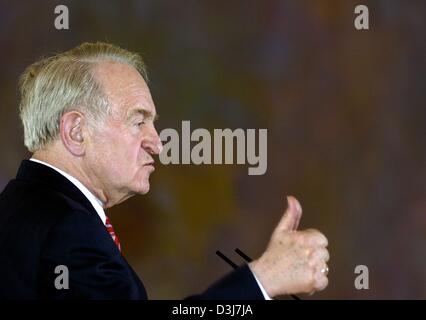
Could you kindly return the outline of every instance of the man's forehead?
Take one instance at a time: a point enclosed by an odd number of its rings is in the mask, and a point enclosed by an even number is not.
[[[132,66],[126,63],[116,61],[112,60],[104,60],[106,61],[98,62],[93,65],[93,69],[96,74],[99,75],[106,75],[110,76],[110,75],[126,73],[128,74],[131,73],[135,74],[139,74],[139,72]]]
[[[94,75],[97,80],[105,90],[107,94],[123,98],[123,96],[127,96],[131,95],[142,99],[146,98],[147,100],[151,99],[149,89],[145,81],[139,72],[132,66],[122,63],[110,61],[106,61],[98,64],[93,68]]]
[[[147,117],[157,118],[155,107],[148,87],[145,81],[136,69],[131,66],[116,62],[103,62],[96,66],[95,71],[95,75],[102,85],[104,90],[111,102],[115,105],[114,109],[116,109],[115,113],[117,113],[128,118],[141,114]]]
[[[120,116],[126,120],[130,120],[130,119],[141,115],[145,118],[152,118],[152,120],[156,120],[157,116],[155,106],[150,96],[142,96],[138,94],[135,94],[130,91],[125,95],[118,99],[114,99],[113,107]]]
[[[137,105],[139,106],[135,106],[128,109],[126,117],[128,119],[130,119],[136,116],[141,115],[145,118],[150,118],[155,121],[156,120],[158,119],[158,115],[156,112],[155,108],[148,108],[143,105]]]

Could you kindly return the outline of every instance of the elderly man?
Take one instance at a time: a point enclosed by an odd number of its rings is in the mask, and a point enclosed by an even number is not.
[[[146,299],[147,295],[143,284],[122,255],[119,241],[104,210],[120,203],[137,194],[146,194],[150,189],[149,176],[154,170],[154,156],[161,152],[162,144],[154,125],[156,110],[146,80],[144,64],[139,55],[107,43],[85,43],[69,51],[41,60],[28,67],[21,77],[20,86],[21,92],[20,115],[24,129],[26,147],[33,153],[31,159],[22,162],[15,179],[9,182],[0,197],[0,297],[8,299]],[[302,212],[300,205],[294,197],[288,197],[288,208],[272,235],[269,245],[260,258],[235,270],[192,298],[207,299],[267,299],[286,294],[309,293],[324,289],[328,283],[326,262],[329,258],[326,238],[316,230],[296,231]],[[69,277],[67,288],[57,286],[57,267],[67,267]]]

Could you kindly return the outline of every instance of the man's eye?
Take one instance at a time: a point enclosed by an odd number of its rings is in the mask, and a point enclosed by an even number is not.
[[[139,123],[138,121],[137,126],[140,127],[144,124],[146,123],[143,121],[140,122]]]

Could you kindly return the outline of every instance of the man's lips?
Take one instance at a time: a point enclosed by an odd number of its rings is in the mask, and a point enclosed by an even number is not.
[[[154,162],[152,161],[153,162],[149,162],[143,165],[144,167],[148,167],[152,169],[152,171],[155,170]]]

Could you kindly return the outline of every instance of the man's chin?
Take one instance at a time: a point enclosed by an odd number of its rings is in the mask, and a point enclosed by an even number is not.
[[[150,185],[149,182],[144,183],[143,185],[139,186],[137,190],[135,190],[135,193],[140,195],[144,195],[148,193],[150,189]]]
[[[145,172],[144,173],[141,177],[140,176],[137,182],[137,185],[135,185],[132,191],[135,193],[133,194],[143,195],[148,193],[150,189],[150,181],[149,183],[150,174]]]
[[[150,189],[149,185],[145,188],[147,189],[145,189],[138,193],[141,195],[144,195],[148,193]]]

